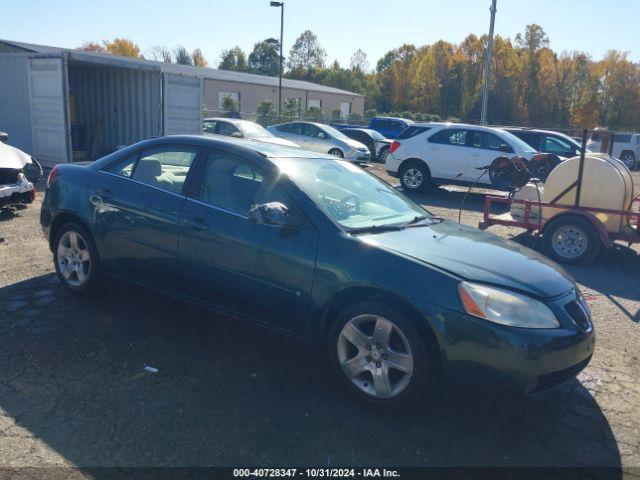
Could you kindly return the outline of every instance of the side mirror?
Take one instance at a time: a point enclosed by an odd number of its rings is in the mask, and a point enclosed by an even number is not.
[[[512,148],[505,144],[501,144],[500,147],[500,151],[503,152],[508,153],[512,153]]]
[[[7,142],[9,137],[7,132],[0,132],[0,140],[2,143],[6,143]]]
[[[234,132],[230,135],[235,138],[242,138],[242,133],[241,133],[237,131]]]
[[[254,205],[249,212],[249,220],[254,223],[261,224],[270,225],[282,228],[288,226],[292,226],[289,221],[288,207],[280,202],[271,202],[269,203]]]

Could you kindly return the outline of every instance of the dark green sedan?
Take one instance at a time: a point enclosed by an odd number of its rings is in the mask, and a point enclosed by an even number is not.
[[[523,246],[471,228],[437,218],[376,177],[349,162],[298,149],[199,136],[171,136],[142,141],[87,165],[58,165],[50,174],[40,219],[53,253],[55,268],[63,286],[74,292],[98,291],[102,274],[122,278],[205,306],[219,312],[291,335],[315,347],[326,348],[339,375],[353,392],[373,402],[395,403],[437,388],[434,381],[444,373],[475,371],[497,380],[506,379],[527,394],[541,392],[575,376],[590,361],[595,340],[588,307],[571,278],[552,262]]]

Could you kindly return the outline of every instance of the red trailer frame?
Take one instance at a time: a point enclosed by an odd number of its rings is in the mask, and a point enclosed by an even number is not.
[[[539,202],[494,196],[485,196],[483,221],[479,223],[479,229],[484,230],[491,226],[496,225],[510,226],[525,229],[538,235],[542,234],[548,221],[567,215],[576,215],[587,219],[597,231],[600,239],[605,247],[610,248],[616,240],[627,242],[630,245],[634,243],[640,243],[640,211],[638,212],[590,207],[584,207],[573,205]],[[513,219],[502,218],[491,216],[491,208],[493,204],[519,204],[524,205],[524,219],[520,221]],[[632,229],[625,232],[608,232],[602,222],[593,213],[605,213],[605,214],[626,216]],[[548,207],[565,210],[546,221],[539,219],[531,220],[531,206],[539,207],[542,214],[542,208]],[[640,203],[640,194],[631,203]]]

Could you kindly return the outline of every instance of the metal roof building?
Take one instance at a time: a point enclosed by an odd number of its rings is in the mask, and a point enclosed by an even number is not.
[[[278,79],[274,77],[182,65],[4,40],[0,41],[0,130],[9,132],[11,144],[33,155],[45,165],[100,156],[116,147],[161,134],[197,133],[201,132],[203,109],[215,116],[225,96],[233,98],[243,114],[251,114],[263,100],[270,100],[277,106]],[[316,105],[328,116],[333,110],[340,110],[343,116],[353,113],[364,114],[364,97],[355,93],[299,80],[283,79],[283,102],[288,98],[297,98],[303,110]]]

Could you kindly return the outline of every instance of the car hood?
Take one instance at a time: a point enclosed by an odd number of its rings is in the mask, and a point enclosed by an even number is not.
[[[341,139],[341,141],[345,143],[351,147],[356,149],[363,148],[368,150],[369,149],[365,145],[358,141],[350,138],[346,138],[348,139]]]
[[[575,284],[571,276],[552,261],[528,248],[512,241],[506,240],[474,228],[447,221],[426,227],[412,227],[401,230],[369,234],[360,237],[368,243],[385,250],[408,257],[419,262],[437,267],[463,279],[521,291],[540,298],[548,298],[562,294],[573,288]]]
[[[16,148],[1,142],[0,143],[0,168],[15,169],[23,169],[27,164],[31,163],[31,157],[27,154]]]
[[[294,142],[281,138],[277,137],[256,137],[249,139],[258,142],[291,147],[295,147],[299,148],[299,145]]]

